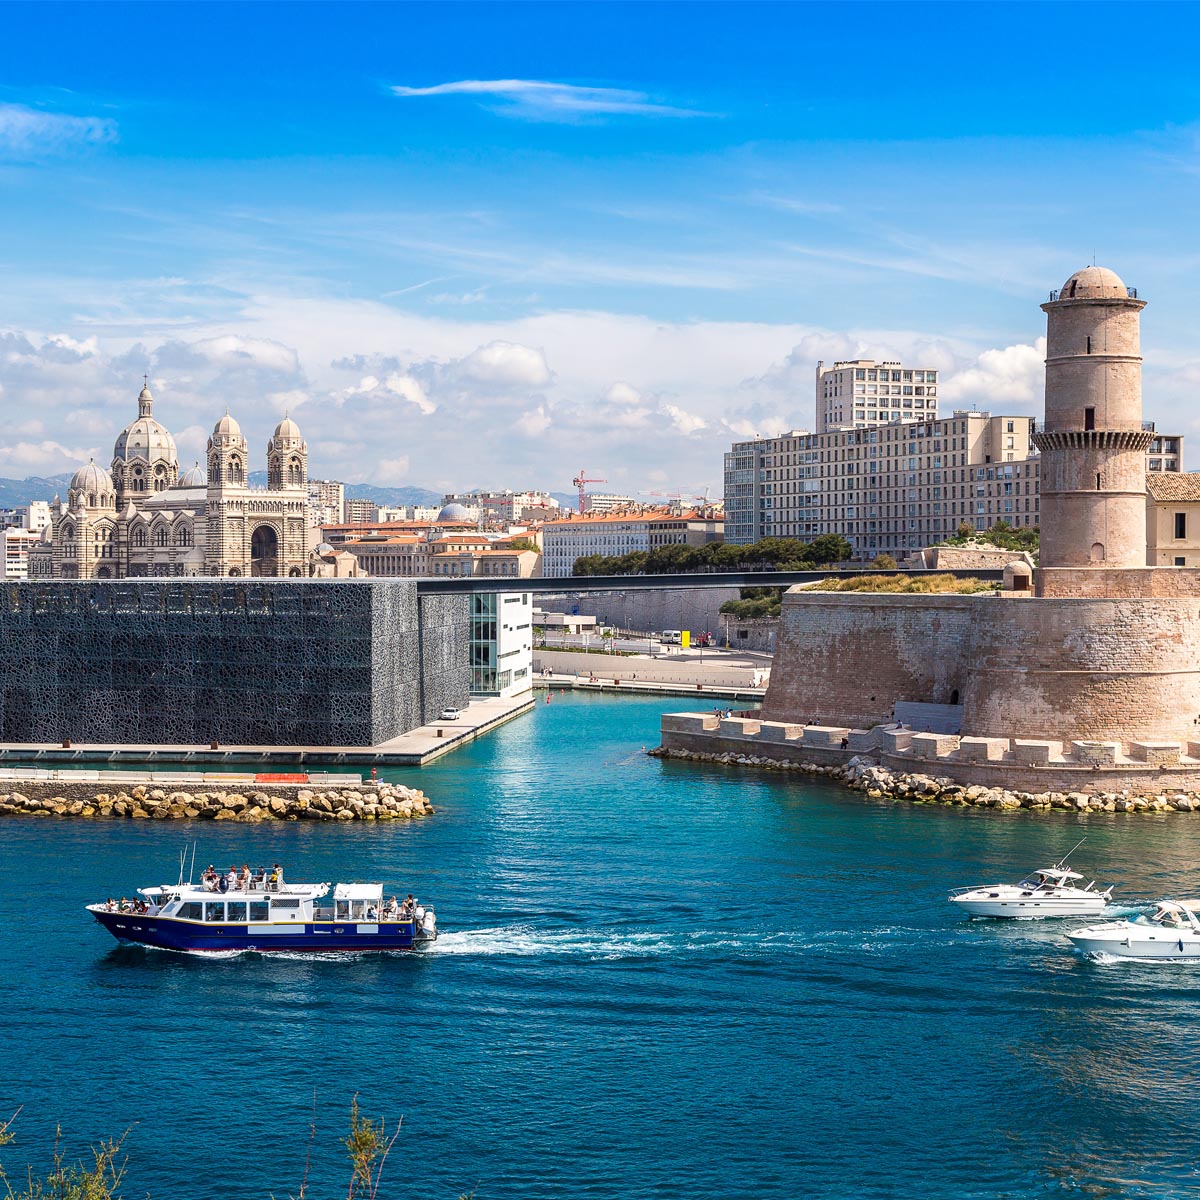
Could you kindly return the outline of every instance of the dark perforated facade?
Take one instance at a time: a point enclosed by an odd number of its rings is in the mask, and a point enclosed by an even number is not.
[[[443,706],[466,706],[469,690],[468,640],[469,596],[418,597],[413,580],[277,581],[196,580],[185,581],[25,582],[4,584],[0,606],[0,739],[9,742],[81,742],[118,744],[372,746],[435,718]]]

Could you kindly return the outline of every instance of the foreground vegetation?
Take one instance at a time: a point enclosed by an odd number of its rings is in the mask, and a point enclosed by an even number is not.
[[[986,532],[980,533],[967,523],[960,525],[956,536],[942,541],[937,545],[985,548],[994,548],[1012,551],[1026,551],[1036,558],[1040,545],[1040,527],[1015,528],[1006,521],[999,520]]]
[[[92,1163],[67,1162],[60,1145],[61,1129],[57,1133],[49,1171],[45,1176],[37,1175],[30,1168],[23,1182],[14,1182],[0,1165],[0,1200],[121,1200],[120,1188],[125,1174],[125,1161],[122,1151],[126,1135],[105,1141],[91,1150]],[[347,1200],[377,1200],[385,1165],[400,1132],[400,1120],[389,1131],[383,1118],[376,1121],[362,1115],[356,1095],[351,1102],[349,1133],[342,1141],[349,1163]],[[303,1176],[298,1193],[289,1200],[307,1200],[309,1193],[308,1173],[317,1132],[314,1115]],[[9,1146],[14,1140],[13,1126],[17,1114],[0,1124],[0,1147]],[[475,1200],[473,1191],[459,1196],[457,1200]]]
[[[870,574],[827,579],[803,586],[805,590],[882,593],[927,594],[933,593],[968,594],[997,590],[1000,585],[966,577],[961,579],[949,574],[939,574],[924,576]]]

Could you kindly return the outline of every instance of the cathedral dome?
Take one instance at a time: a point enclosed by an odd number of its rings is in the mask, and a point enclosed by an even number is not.
[[[1064,284],[1059,294],[1059,300],[1124,297],[1128,295],[1128,289],[1119,276],[1113,271],[1105,267],[1091,266],[1074,273]]]
[[[198,464],[194,464],[192,468],[181,474],[175,486],[179,488],[201,488],[207,486],[207,477],[205,472]]]
[[[127,426],[117,438],[114,447],[114,459],[124,461],[139,458],[152,464],[162,461],[174,465],[177,461],[177,450],[173,437],[165,427],[148,415],[141,415]],[[148,393],[144,389],[143,396]]]
[[[438,514],[438,521],[471,521],[471,516],[467,508],[460,504],[456,503],[451,503],[444,506]]]
[[[99,497],[109,495],[115,491],[114,482],[109,472],[91,461],[76,471],[71,480],[69,490],[73,492],[82,492]]]
[[[280,439],[301,439],[302,435],[298,426],[289,416],[285,415],[284,419],[276,426],[273,437],[277,440]]]

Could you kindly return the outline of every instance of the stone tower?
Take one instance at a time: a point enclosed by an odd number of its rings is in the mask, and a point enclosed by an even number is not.
[[[1111,270],[1093,266],[1076,272],[1042,307],[1048,317],[1044,424],[1033,439],[1041,452],[1041,572],[1057,569],[1106,571],[1146,567],[1146,453],[1153,435],[1142,428],[1140,313],[1146,303]]]
[[[296,423],[286,415],[277,426],[267,448],[268,490],[282,490],[302,487],[307,489],[307,446]]]

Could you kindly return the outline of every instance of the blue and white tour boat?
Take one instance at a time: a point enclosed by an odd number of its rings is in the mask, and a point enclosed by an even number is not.
[[[285,883],[279,867],[252,875],[247,868],[222,875],[209,868],[198,885],[190,882],[139,888],[134,899],[109,900],[85,906],[102,926],[121,942],[185,952],[254,951],[260,952],[297,951],[307,952],[407,950],[437,938],[436,915],[411,896],[386,898],[380,883]]]

